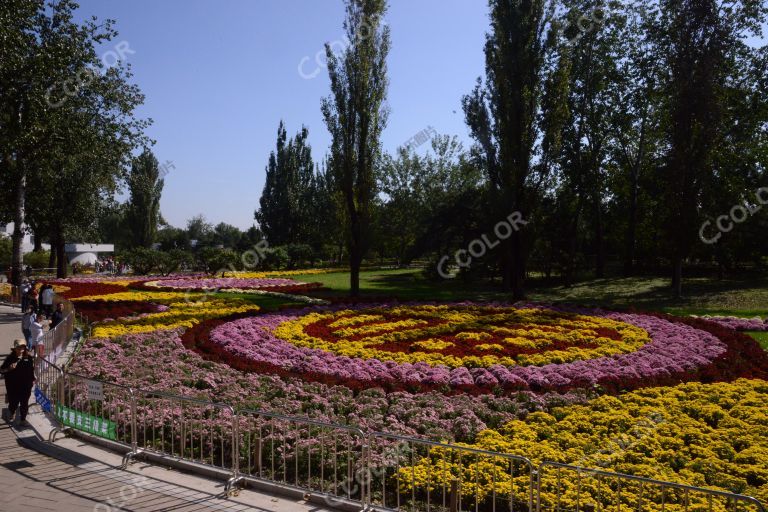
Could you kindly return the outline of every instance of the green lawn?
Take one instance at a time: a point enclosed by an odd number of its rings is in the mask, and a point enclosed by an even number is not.
[[[752,337],[757,340],[764,349],[768,350],[768,332],[749,332],[748,334]]]
[[[257,305],[265,311],[273,311],[278,309],[279,307],[288,305],[293,303],[282,298],[270,296],[250,294],[230,293],[217,293],[214,297],[221,298],[238,298]],[[305,305],[302,303],[294,303],[298,306]]]
[[[569,287],[546,285],[535,280],[530,283],[528,296],[531,300],[617,307],[635,307],[639,309],[662,311],[678,314],[721,314],[747,317],[768,315],[768,277],[749,276],[742,279],[719,280],[707,278],[687,279],[684,284],[685,298],[674,300],[669,291],[669,281],[664,278],[642,277],[603,279],[584,281]],[[412,269],[366,271],[361,273],[361,290],[363,296],[376,296],[409,300],[509,299],[509,295],[492,283],[467,284],[457,279],[438,281],[429,281],[423,277],[420,270]],[[304,280],[322,283],[328,290],[321,295],[342,297],[349,293],[349,273],[330,273],[308,276]]]
[[[534,280],[529,285],[528,298],[536,301],[568,303],[619,308],[634,307],[641,310],[660,311],[678,315],[731,315],[745,317],[768,317],[768,276],[750,275],[740,279],[719,280],[710,278],[695,278],[684,280],[684,298],[676,299],[671,296],[667,278],[644,277],[597,279],[580,282],[572,286],[550,285]],[[458,279],[438,281],[431,281],[424,278],[421,271],[416,269],[366,271],[361,273],[361,293],[365,297],[396,298],[400,300],[510,300],[510,295],[491,282],[467,284]],[[349,288],[349,273],[330,273],[308,276],[304,280],[321,283],[328,289],[311,295],[329,298],[347,296]],[[764,348],[768,349],[768,333],[750,333]]]

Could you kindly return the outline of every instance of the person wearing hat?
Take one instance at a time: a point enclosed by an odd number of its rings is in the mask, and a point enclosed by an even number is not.
[[[15,339],[11,353],[6,358],[0,367],[0,373],[5,377],[6,399],[8,403],[8,421],[13,421],[18,408],[20,412],[19,426],[27,425],[26,420],[29,401],[35,380],[34,371],[34,359],[28,352],[26,339]]]

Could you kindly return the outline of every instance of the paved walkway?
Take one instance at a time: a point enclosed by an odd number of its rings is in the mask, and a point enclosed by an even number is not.
[[[224,482],[199,477],[140,462],[131,465],[128,470],[119,470],[121,456],[85,443],[75,438],[62,439],[53,444],[44,441],[46,419],[38,406],[31,406],[28,419],[32,426],[17,431],[4,422],[0,423],[0,479],[3,491],[0,495],[0,512],[58,511],[63,512],[172,511],[176,512],[219,511],[320,511],[326,509],[305,501],[274,497],[249,490],[240,492],[237,497],[223,498]],[[0,355],[8,352],[13,340],[20,334],[20,316],[19,310],[0,305]],[[2,404],[5,405],[4,385],[2,389]]]

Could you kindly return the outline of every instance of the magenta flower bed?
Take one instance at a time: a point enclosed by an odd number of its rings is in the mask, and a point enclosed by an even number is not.
[[[471,441],[479,431],[500,426],[512,419],[525,417],[529,412],[548,410],[556,406],[587,402],[588,392],[574,391],[566,394],[521,392],[509,397],[459,395],[449,396],[436,392],[414,394],[406,392],[385,393],[382,389],[369,389],[357,392],[343,386],[333,386],[271,375],[240,372],[224,364],[206,360],[196,353],[185,348],[180,338],[181,330],[168,330],[109,339],[89,339],[78,354],[71,367],[71,372],[106,381],[151,391],[161,391],[254,409],[308,417],[329,422],[359,426],[364,429],[447,440]]]
[[[509,390],[565,390],[599,385],[635,387],[679,379],[708,365],[726,352],[727,346],[714,335],[682,323],[676,323],[649,315],[573,309],[567,310],[581,314],[599,316],[632,324],[645,329],[653,341],[635,352],[607,357],[541,366],[520,366],[508,367],[497,365],[486,368],[451,368],[420,363],[413,364],[347,357],[320,350],[296,346],[275,336],[272,331],[280,324],[311,312],[386,307],[390,304],[369,304],[355,306],[343,305],[309,308],[288,312],[269,314],[234,321],[216,328],[210,334],[211,343],[230,356],[246,359],[258,368],[275,367],[283,372],[294,374],[321,374],[345,383],[358,383],[365,388],[390,383],[409,386],[448,387],[456,389],[490,391],[499,387]],[[542,307],[534,304],[524,307]]]
[[[748,319],[744,318],[717,316],[705,316],[701,319],[713,322],[724,327],[739,331],[751,331],[764,332],[768,331],[768,321],[764,321],[759,318],[754,318]]]
[[[295,286],[305,284],[291,279],[279,278],[251,278],[247,279],[227,278],[221,278],[189,279],[184,278],[180,279],[168,279],[162,280],[162,288],[194,289],[255,289],[281,287]]]

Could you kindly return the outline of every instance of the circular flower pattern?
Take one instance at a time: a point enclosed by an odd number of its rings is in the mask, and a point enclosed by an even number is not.
[[[194,290],[225,289],[255,289],[287,287],[305,284],[291,279],[279,278],[248,278],[244,279],[238,278],[180,278],[178,279],[168,279],[157,281],[151,281],[144,283],[145,287],[163,289]]]
[[[651,340],[645,330],[626,323],[609,319],[535,308],[491,307],[468,305],[418,305],[370,308],[362,312],[349,309],[327,313],[313,313],[279,325],[274,331],[275,335],[296,346],[328,351],[337,355],[403,363],[424,362],[433,366],[442,365],[452,368],[465,367],[488,367],[498,364],[509,366],[566,362],[635,351]]]
[[[248,361],[250,369],[296,375],[308,379],[333,381],[362,388],[386,384],[392,387],[442,387],[485,392],[500,387],[506,389],[569,389],[600,384],[628,388],[680,379],[710,364],[728,350],[725,344],[712,334],[687,325],[649,315],[583,310],[569,310],[533,305],[515,307],[505,304],[381,304],[347,307],[343,305],[269,314],[238,320],[217,327],[210,332],[211,348],[230,361]]]

